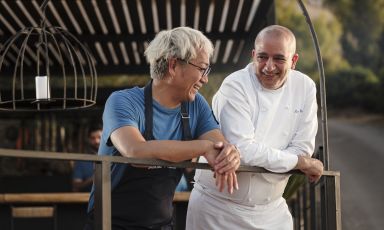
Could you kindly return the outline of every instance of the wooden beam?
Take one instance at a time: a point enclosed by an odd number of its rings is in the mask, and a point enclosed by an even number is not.
[[[53,217],[54,215],[54,207],[37,207],[33,206],[35,207],[12,207],[11,210],[12,217],[17,218],[42,218]]]
[[[4,204],[29,203],[39,204],[50,203],[88,203],[89,199],[89,193],[75,193],[69,192],[71,193],[10,193],[0,194],[0,203]],[[174,198],[173,202],[187,202],[190,196],[190,192],[175,192]]]
[[[89,199],[89,193],[51,193],[47,194],[41,193],[38,194],[34,193],[13,193],[11,194],[0,194],[0,203],[87,203]]]

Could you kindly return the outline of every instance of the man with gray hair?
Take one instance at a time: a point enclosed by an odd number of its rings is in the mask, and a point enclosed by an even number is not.
[[[103,115],[103,131],[98,155],[120,155],[128,157],[147,158],[153,158],[176,162],[188,160],[202,155],[214,169],[218,191],[222,191],[226,185],[229,193],[237,188],[237,178],[235,172],[240,163],[239,154],[236,148],[227,142],[222,134],[207,102],[198,92],[202,86],[208,82],[208,75],[211,69],[209,59],[213,53],[213,44],[201,32],[187,27],[179,27],[174,29],[160,32],[149,45],[145,52],[147,59],[150,64],[151,81],[143,88],[136,87],[115,92],[107,100]],[[182,170],[173,168],[146,167],[135,165],[113,164],[111,169],[112,183],[112,229],[172,229],[172,204],[175,188],[181,178]],[[88,211],[88,221],[85,229],[93,229],[94,192],[91,192]]]
[[[316,87],[314,82],[307,76],[294,69],[299,57],[295,50],[296,42],[293,33],[285,27],[274,25],[265,28],[257,35],[252,53],[252,62],[243,69],[233,73],[226,78],[213,99],[213,110],[220,123],[220,127],[225,137],[240,150],[242,164],[261,167],[273,172],[282,173],[295,169],[299,169],[313,182],[319,179],[323,171],[323,165],[320,161],[310,158],[314,150],[315,137],[317,130],[317,116]],[[293,230],[292,218],[282,194],[289,178],[288,174],[261,174],[244,172],[238,173],[239,189],[233,193],[218,193],[213,187],[212,172],[197,169],[195,177],[196,182],[190,198],[187,219],[187,230],[226,230],[239,229],[246,230]]]

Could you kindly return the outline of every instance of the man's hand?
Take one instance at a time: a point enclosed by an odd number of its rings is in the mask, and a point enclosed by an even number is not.
[[[221,142],[219,142],[215,144],[212,143],[209,150],[205,152],[204,156],[208,162],[209,166],[210,165],[213,169],[216,163],[215,161],[217,156],[218,156],[223,146],[223,143]]]
[[[322,162],[316,159],[303,156],[298,156],[298,162],[295,168],[296,169],[298,169],[304,173],[308,178],[310,182],[317,182],[320,178],[322,176],[324,167]]]
[[[237,176],[235,172],[232,172],[220,174],[216,172],[214,173],[214,177],[216,181],[215,183],[221,193],[223,191],[226,185],[227,185],[227,187],[228,193],[232,194],[234,187],[237,191],[239,189],[238,185]]]
[[[240,155],[238,151],[234,145],[229,144],[225,144],[222,142],[217,142],[214,146],[215,150],[220,150],[219,154],[213,158],[212,152],[207,152],[206,157],[208,161],[215,171],[214,175],[216,180],[216,185],[219,189],[221,193],[226,185],[227,185],[228,192],[231,194],[233,193],[233,188],[238,189],[238,185],[237,176],[235,172],[240,165]]]
[[[215,148],[217,149],[221,149],[220,154],[216,157],[215,161],[215,165],[214,167],[215,171],[216,171],[221,174],[229,172],[235,172],[238,168],[240,165],[240,154],[236,147],[234,145],[226,143],[219,142],[215,144]]]

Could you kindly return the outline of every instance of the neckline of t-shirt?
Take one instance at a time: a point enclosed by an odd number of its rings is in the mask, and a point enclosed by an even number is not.
[[[155,108],[160,110],[166,113],[170,114],[179,113],[181,108],[181,105],[177,106],[179,107],[172,108],[168,108],[164,106],[163,106],[158,102],[154,99],[153,100],[153,104]]]

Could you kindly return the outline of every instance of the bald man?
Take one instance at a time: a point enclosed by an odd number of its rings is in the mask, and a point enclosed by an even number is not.
[[[323,172],[323,165],[320,161],[310,158],[314,150],[316,133],[318,128],[317,119],[316,85],[307,75],[294,70],[299,57],[296,51],[296,42],[295,37],[289,29],[278,25],[273,25],[263,29],[257,36],[255,40],[255,46],[252,52],[252,62],[243,69],[233,73],[226,78],[213,99],[213,110],[224,136],[240,150],[241,164],[262,167],[273,172],[284,173],[294,169],[299,169],[308,177],[310,182],[315,182],[320,178]],[[240,189],[231,194],[227,192],[219,193],[214,186],[213,172],[206,170],[197,170],[195,178],[196,182],[190,198],[187,219],[187,229],[191,230],[210,229],[208,230],[221,229],[289,230],[293,229],[293,221],[285,200],[282,196],[289,178],[288,174],[266,174],[242,172],[237,174]]]

